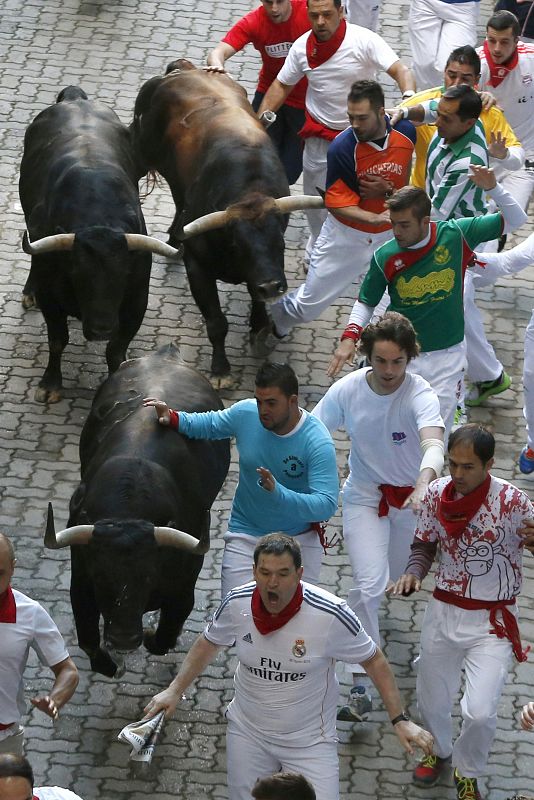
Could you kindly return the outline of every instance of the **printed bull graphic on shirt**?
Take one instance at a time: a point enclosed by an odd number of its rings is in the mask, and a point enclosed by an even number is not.
[[[469,576],[465,593],[465,597],[480,599],[507,599],[515,595],[518,590],[518,580],[513,566],[509,558],[503,554],[501,545],[505,537],[505,530],[501,527],[496,527],[497,537],[493,543],[484,538],[473,539],[470,543],[466,542],[463,536],[458,540],[458,547],[463,554],[465,571]]]

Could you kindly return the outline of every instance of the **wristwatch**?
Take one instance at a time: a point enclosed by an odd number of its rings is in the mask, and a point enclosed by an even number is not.
[[[410,721],[410,717],[408,713],[407,712],[403,710],[401,713],[391,720],[391,724],[394,726],[398,723],[402,721]]]
[[[269,110],[265,110],[260,116],[259,118],[262,123],[266,129],[276,121],[277,117],[275,112]]]

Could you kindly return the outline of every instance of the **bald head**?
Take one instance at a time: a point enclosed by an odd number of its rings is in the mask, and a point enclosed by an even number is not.
[[[25,757],[12,754],[0,754],[0,800],[31,800],[33,793],[33,788],[34,778],[31,766]]]

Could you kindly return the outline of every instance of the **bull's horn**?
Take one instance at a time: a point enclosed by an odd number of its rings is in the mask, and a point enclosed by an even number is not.
[[[140,234],[135,234],[125,233],[125,237],[129,251],[136,250],[148,251],[162,255],[168,258],[175,258],[180,257],[180,251],[172,247],[156,238]]]
[[[198,218],[183,227],[183,231],[178,238],[183,240],[207,231],[223,227],[229,221],[230,217],[227,210],[222,211],[216,211]]]
[[[323,200],[320,196],[310,195],[296,196],[289,196],[276,199],[275,203],[280,213],[289,213],[293,211],[305,209],[313,209],[324,208],[324,204]]]
[[[72,545],[85,544],[91,539],[94,525],[82,525],[74,526],[56,533],[55,528],[52,503],[48,504],[47,522],[44,540],[45,547],[52,549],[58,549]]]
[[[209,542],[207,544],[202,543],[197,539],[190,535],[182,531],[173,528],[165,527],[154,527],[154,536],[158,546],[166,546],[184,550],[200,555],[206,553],[209,549]]]
[[[75,233],[64,233],[45,237],[41,239],[31,242],[28,235],[24,243],[24,250],[29,254],[34,255],[63,250],[68,251],[72,250],[75,238]]]

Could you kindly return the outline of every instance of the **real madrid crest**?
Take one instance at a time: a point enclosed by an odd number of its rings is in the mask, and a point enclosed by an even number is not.
[[[306,653],[305,641],[301,639],[297,639],[292,649],[293,655],[298,658],[303,658]]]

